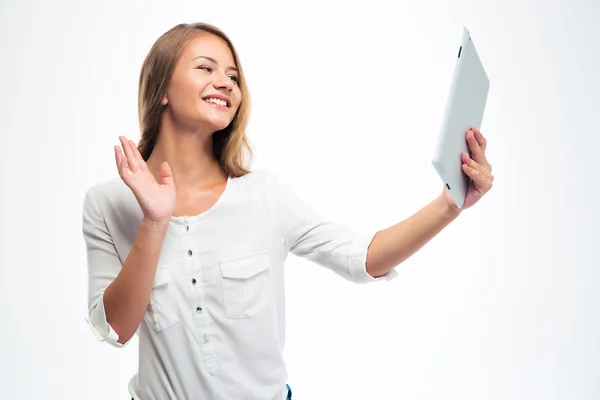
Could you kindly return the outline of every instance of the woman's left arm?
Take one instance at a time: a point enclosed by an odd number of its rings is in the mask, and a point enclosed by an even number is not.
[[[466,139],[471,153],[471,157],[465,152],[462,156],[462,169],[471,179],[463,207],[459,209],[445,188],[440,196],[412,216],[401,222],[386,229],[377,232],[369,245],[366,264],[367,272],[374,277],[382,276],[411,256],[427,243],[449,224],[459,216],[461,212],[477,203],[492,187],[493,177],[492,168],[485,155],[487,141],[477,129],[473,128],[466,133]]]

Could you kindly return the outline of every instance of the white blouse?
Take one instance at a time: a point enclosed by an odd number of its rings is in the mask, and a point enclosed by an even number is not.
[[[139,339],[139,366],[129,385],[129,392],[137,400],[193,399],[198,400],[281,400],[286,398],[287,369],[282,356],[285,341],[285,312],[284,263],[289,251],[327,268],[352,282],[365,283],[397,277],[395,269],[381,278],[374,278],[366,272],[367,249],[375,232],[359,236],[348,228],[331,222],[313,212],[270,170],[258,170],[239,178],[229,178],[224,192],[215,205],[199,215],[172,217],[165,237],[147,310],[137,332]],[[104,290],[117,276],[133,245],[143,214],[133,194],[119,177],[90,187],[85,196],[82,227],[86,244],[89,276],[88,323],[97,339],[119,347],[117,334],[106,321],[103,300]]]

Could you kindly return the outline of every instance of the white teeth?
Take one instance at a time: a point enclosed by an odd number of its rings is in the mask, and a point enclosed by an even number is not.
[[[214,103],[223,106],[227,107],[227,102],[223,100],[214,98],[208,98],[204,100],[207,102],[212,103]]]

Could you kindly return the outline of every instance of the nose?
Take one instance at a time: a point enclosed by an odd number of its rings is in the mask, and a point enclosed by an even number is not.
[[[220,76],[222,77],[217,77],[213,82],[213,87],[218,90],[224,90],[231,91],[233,87],[233,82],[226,76],[224,77]]]

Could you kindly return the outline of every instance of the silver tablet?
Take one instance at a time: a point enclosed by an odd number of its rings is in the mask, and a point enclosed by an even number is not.
[[[468,30],[463,28],[461,41],[457,53],[457,58],[452,79],[449,96],[446,105],[434,155],[432,159],[432,164],[459,208],[463,206],[470,179],[463,171],[461,155],[464,151],[470,154],[466,140],[466,133],[472,126],[480,130],[489,89],[489,80],[478,55]]]

